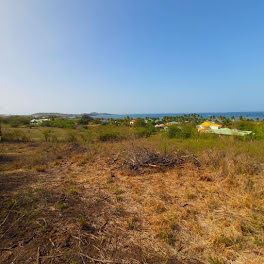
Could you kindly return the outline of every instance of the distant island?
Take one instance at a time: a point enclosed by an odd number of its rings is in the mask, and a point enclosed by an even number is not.
[[[80,117],[85,114],[86,115],[93,116],[91,117],[96,116],[107,115],[111,116],[113,114],[105,113],[92,112],[90,113],[74,114],[55,113],[49,112],[46,113],[44,112],[40,113],[35,113],[31,115],[35,117],[39,118],[37,117],[50,116],[56,116],[66,118],[76,118]]]

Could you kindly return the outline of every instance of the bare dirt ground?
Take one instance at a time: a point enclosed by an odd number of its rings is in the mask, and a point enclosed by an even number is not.
[[[99,151],[70,144],[26,143],[2,143],[0,161],[0,263],[160,263],[197,263],[264,263],[264,211],[263,172],[243,156],[233,157],[219,153],[205,153],[200,159],[201,167],[193,162],[187,162],[174,168],[158,170],[154,165],[153,169],[138,173],[122,166],[124,155],[117,143],[104,144]]]

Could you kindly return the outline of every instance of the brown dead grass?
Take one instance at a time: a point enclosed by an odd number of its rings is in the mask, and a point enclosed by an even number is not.
[[[264,210],[263,173],[259,165],[251,158],[243,153],[238,155],[219,151],[205,151],[198,158],[202,166],[196,166],[192,161],[168,170],[154,168],[147,173],[134,173],[128,168],[121,166],[132,145],[128,142],[92,144],[82,148],[72,144],[26,143],[1,143],[0,200],[1,209],[0,220],[0,255],[1,263],[173,263],[264,263]],[[143,141],[139,141],[134,144],[142,145]],[[152,144],[146,141],[145,145]]]

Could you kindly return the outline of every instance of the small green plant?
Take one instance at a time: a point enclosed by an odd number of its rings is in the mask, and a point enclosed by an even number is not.
[[[129,231],[130,230],[134,230],[136,228],[136,224],[138,220],[136,217],[134,217],[127,222],[128,226]]]
[[[125,193],[125,191],[121,189],[119,189],[115,191],[116,196],[117,195],[121,195],[121,194]]]
[[[61,209],[66,209],[68,207],[66,203],[61,201],[57,203],[56,206],[57,208],[63,210]]]
[[[78,193],[76,189],[74,188],[70,189],[68,192],[68,194],[73,195],[77,195]]]
[[[84,216],[81,216],[79,219],[80,229],[83,230],[89,231],[93,231],[94,229],[89,223],[88,219]]]
[[[48,224],[45,224],[40,227],[40,231],[44,233],[48,231],[50,227],[49,226]]]
[[[109,178],[108,176],[107,183],[109,184],[114,183],[114,178],[110,176]]]
[[[124,200],[121,196],[117,195],[116,198],[117,202],[122,202]]]
[[[161,236],[164,241],[170,245],[174,246],[173,245],[175,244],[176,240],[173,233],[170,232],[166,230],[165,230],[161,232]]]
[[[239,246],[241,243],[241,237],[225,236],[227,235],[221,234],[219,238],[218,239],[216,244],[222,244],[226,247],[229,247],[237,245]]]
[[[219,258],[210,256],[208,262],[209,260],[209,264],[223,264],[223,263]]]

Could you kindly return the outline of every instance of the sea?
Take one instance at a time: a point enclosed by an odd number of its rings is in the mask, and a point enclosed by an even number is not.
[[[95,118],[112,119],[122,119],[128,116],[135,119],[138,118],[148,118],[146,117],[153,118],[157,118],[161,119],[165,116],[180,116],[194,114],[194,113],[143,113],[141,114],[116,114],[98,115],[94,116]],[[237,119],[242,116],[242,117],[250,119],[254,119],[259,118],[260,120],[264,120],[264,112],[207,112],[205,113],[196,113],[205,118],[209,118],[209,117],[213,116],[217,117],[222,116],[229,118],[234,117]]]

